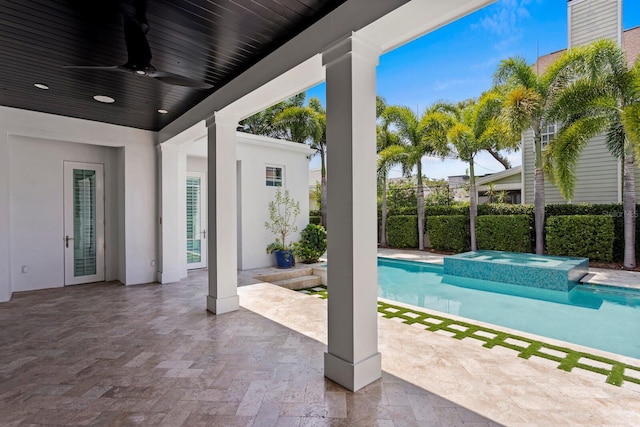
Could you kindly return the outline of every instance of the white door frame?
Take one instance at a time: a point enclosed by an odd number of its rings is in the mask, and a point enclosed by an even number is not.
[[[65,286],[86,283],[105,281],[105,233],[104,186],[104,164],[64,161],[64,178],[63,182],[64,190],[64,227],[62,241],[64,256]],[[79,236],[75,236],[74,217],[74,204],[73,171],[78,169],[95,171],[95,227],[96,265],[95,274],[75,276],[74,260],[75,246],[79,241]]]
[[[199,230],[201,240],[200,251],[201,258],[200,262],[189,263],[187,258],[187,270],[206,268],[207,266],[207,238],[208,234],[207,223],[207,177],[205,172],[187,171],[184,186],[187,184],[186,180],[191,177],[200,178],[200,232]],[[186,217],[186,197],[185,199],[184,211]]]

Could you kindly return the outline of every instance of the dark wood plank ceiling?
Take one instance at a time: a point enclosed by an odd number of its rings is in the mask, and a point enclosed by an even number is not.
[[[258,61],[341,4],[346,0],[2,0],[0,4],[0,105],[116,124],[148,130],[159,130]],[[166,83],[147,76],[135,75],[134,68],[115,70],[66,69],[70,65],[121,66],[129,63],[134,50],[129,44],[129,32],[125,43],[125,22],[135,22],[137,31],[148,30],[145,35],[138,34],[148,46],[152,56],[151,64],[159,71],[178,75],[205,84],[213,85],[213,89],[199,89]],[[93,100],[93,95],[106,95],[117,100],[112,104],[103,104]],[[35,83],[47,84],[48,90],[36,89]],[[168,110],[168,114],[158,114],[159,109]]]

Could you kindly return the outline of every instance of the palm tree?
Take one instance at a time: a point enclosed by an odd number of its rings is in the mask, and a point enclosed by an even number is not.
[[[321,212],[321,225],[326,228],[327,197],[326,166],[326,111],[317,97],[314,97],[309,100],[309,108],[310,108],[317,113],[317,118],[320,124],[321,132],[319,138],[312,138],[309,145],[320,155],[321,165],[321,183],[320,187],[321,193],[321,200],[320,204]]]
[[[301,143],[307,143],[320,155],[321,163],[321,223],[326,229],[326,118],[326,114],[319,99],[314,97],[310,99],[307,106],[296,105],[292,105],[284,109],[273,117],[274,128],[280,132],[282,138]]]
[[[443,155],[446,151],[446,134],[448,130],[447,124],[450,120],[444,104],[438,102],[426,110],[421,118],[409,108],[404,106],[391,106],[384,111],[383,116],[395,126],[401,143],[405,146],[407,163],[416,167],[417,171],[417,214],[419,245],[419,250],[424,250],[424,193],[422,169],[422,157],[429,155]]]
[[[553,123],[552,111],[555,103],[560,94],[566,87],[571,78],[575,56],[570,51],[565,53],[540,74],[536,73],[533,67],[520,57],[514,57],[502,60],[494,76],[494,84],[505,93],[504,109],[506,118],[514,132],[520,134],[525,130],[531,128],[534,135],[535,161],[534,197],[535,217],[536,254],[544,254],[544,224],[545,216],[543,160],[542,151],[542,131],[547,123]]]
[[[630,67],[624,50],[614,42],[609,40],[600,40],[588,46],[574,49],[574,53],[582,66],[577,69],[571,84],[557,101],[556,109],[552,112],[556,119],[565,123],[555,139],[550,144],[550,149],[545,151],[545,158],[563,196],[568,199],[572,198],[575,185],[575,170],[581,151],[591,138],[605,131],[607,145],[612,155],[623,161],[624,184],[623,189],[624,231],[625,246],[623,263],[625,268],[634,268],[636,264],[635,247],[635,229],[636,207],[635,174],[636,156],[640,155],[640,60],[636,60],[635,67]]]
[[[384,113],[387,107],[383,97],[378,96],[376,112],[377,116],[380,121],[376,128],[377,138],[377,149],[378,153],[377,164],[378,178],[381,183],[382,193],[380,243],[383,247],[387,245],[386,236],[387,206],[387,178],[391,168],[406,161],[406,153],[403,147],[399,143],[399,138],[396,132],[391,129],[391,121]]]
[[[296,106],[298,105],[285,108],[274,116],[273,121],[274,126],[282,136],[281,138],[291,141],[301,143],[313,143],[310,141],[319,141],[322,137],[323,131],[321,118],[319,113],[309,106]]]
[[[470,225],[471,251],[477,250],[476,236],[477,198],[474,167],[475,165],[474,158],[481,151],[490,149],[497,146],[510,147],[515,147],[519,139],[512,131],[502,115],[502,99],[495,90],[482,95],[478,101],[472,100],[464,103],[453,115],[455,121],[447,133],[447,139],[452,146],[451,150],[457,158],[469,163],[470,205]]]
[[[289,107],[303,107],[306,95],[305,91],[281,102],[267,108],[245,119],[240,122],[238,130],[256,135],[262,135],[277,138],[283,138],[282,130],[274,125],[274,119],[277,114]]]

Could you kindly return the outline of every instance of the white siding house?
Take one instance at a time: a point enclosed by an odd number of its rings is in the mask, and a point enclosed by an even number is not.
[[[606,146],[606,136],[602,134],[589,141],[582,153],[576,167],[576,183],[573,200],[568,201],[563,198],[556,186],[545,180],[545,202],[550,204],[557,203],[617,203],[622,201],[622,172],[619,160],[612,156]],[[614,39],[625,48],[630,63],[634,62],[640,52],[640,27],[622,31],[622,0],[569,0],[568,5],[568,20],[569,48],[586,44],[602,38]],[[535,155],[532,130],[523,132],[521,145],[522,165],[522,203],[533,203],[534,169]],[[542,73],[563,51],[541,56],[535,66]],[[637,179],[640,179],[640,172],[636,171]],[[640,197],[640,186],[637,191]]]

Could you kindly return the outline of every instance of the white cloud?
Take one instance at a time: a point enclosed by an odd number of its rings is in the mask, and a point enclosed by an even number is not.
[[[499,50],[506,49],[509,45],[522,37],[522,22],[531,17],[527,7],[535,0],[499,0],[496,4],[486,9],[486,13],[477,24],[472,25],[472,28],[480,28],[490,33],[500,37],[502,40],[494,47]]]

